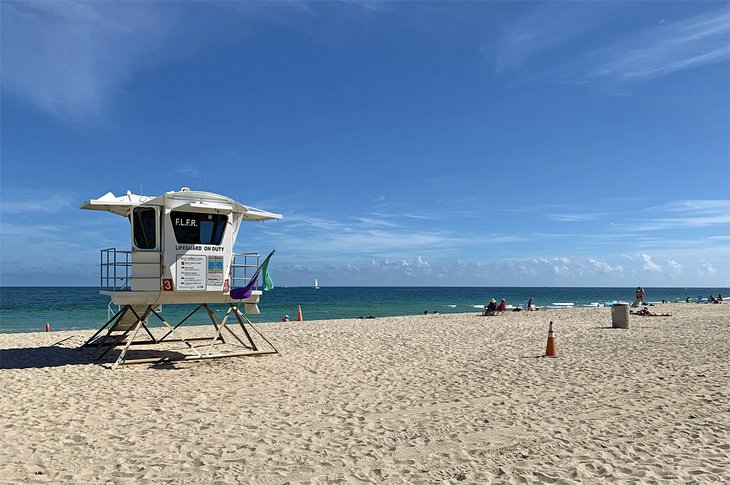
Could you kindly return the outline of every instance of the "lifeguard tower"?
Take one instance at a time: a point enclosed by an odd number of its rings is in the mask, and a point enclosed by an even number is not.
[[[102,249],[100,257],[100,294],[109,296],[119,310],[83,346],[99,346],[99,359],[113,348],[123,346],[115,364],[206,359],[233,356],[276,353],[275,349],[254,327],[244,313],[259,314],[258,304],[261,296],[257,281],[261,269],[259,253],[234,253],[234,246],[242,223],[282,219],[281,215],[246,206],[219,194],[191,190],[184,187],[179,191],[171,191],[155,198],[128,193],[119,197],[110,193],[83,203],[81,209],[107,211],[129,219],[130,224],[131,250]],[[206,337],[184,338],[177,328],[200,309],[206,309],[214,330],[213,335]],[[134,359],[125,358],[131,345],[158,344],[163,342],[181,342],[187,347],[186,352],[166,352],[165,356]],[[161,306],[173,304],[196,304],[196,308],[173,327],[161,314]],[[156,317],[168,331],[162,336],[155,337],[148,327],[149,317]],[[209,304],[227,304],[228,308],[222,319],[216,314]],[[271,349],[262,351],[254,338],[254,334],[260,336]],[[134,340],[142,328],[150,339],[141,342]],[[228,319],[235,316],[239,329],[229,327]],[[223,328],[234,338],[235,342],[225,342]],[[266,266],[273,252],[264,260]],[[240,348],[231,351],[231,344]],[[221,347],[230,349],[222,352]]]

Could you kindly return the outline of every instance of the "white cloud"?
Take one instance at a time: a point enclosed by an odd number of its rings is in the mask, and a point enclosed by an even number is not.
[[[373,226],[388,227],[398,227],[397,224],[382,219],[378,219],[369,217],[354,217],[353,219],[361,223]]]
[[[654,217],[641,220],[630,225],[629,230],[638,231],[656,231],[670,229],[693,227],[728,226],[730,229],[730,199],[715,199],[713,200],[687,200],[673,201],[665,204],[644,209],[641,213],[651,213]]]
[[[663,211],[687,213],[695,213],[715,214],[719,212],[726,212],[730,211],[730,199],[691,199],[685,200],[672,201],[659,206],[649,207],[642,210],[647,211]]]
[[[588,74],[590,78],[605,78],[620,82],[659,76],[720,62],[727,62],[730,49],[728,38],[730,31],[729,12],[726,6],[690,18],[648,27],[633,34],[612,45],[598,51],[593,56],[595,64]]]
[[[607,19],[606,12],[614,7],[604,2],[551,2],[542,4],[531,10],[528,14],[509,25],[504,30],[499,40],[496,58],[496,73],[501,73],[522,67],[529,59],[533,58],[591,30]],[[483,47],[482,51],[486,54],[487,48]]]
[[[434,230],[428,231],[371,219],[367,217],[349,219],[345,222],[327,218],[286,214],[287,218],[279,224],[269,233],[275,238],[285,241],[286,251],[308,260],[325,259],[342,261],[354,257],[386,257],[397,258],[411,255],[415,252],[425,253],[443,251],[452,246],[457,239],[446,233]]]
[[[556,275],[567,276],[571,272],[570,263],[571,263],[570,259],[563,257],[555,257],[553,258],[535,258],[531,260],[533,266],[549,268],[549,271]]]
[[[68,210],[73,207],[76,203],[72,197],[64,194],[45,194],[41,192],[30,193],[27,191],[11,191],[5,190],[2,196],[2,200],[0,204],[0,213],[8,215],[11,214],[37,214],[39,213],[52,214],[60,213]]]
[[[725,214],[720,214],[705,216],[692,216],[672,218],[659,218],[652,221],[641,223],[634,226],[634,229],[638,231],[654,231],[677,228],[694,227],[705,227],[730,224],[730,213]]]
[[[702,262],[702,267],[706,273],[708,273],[712,274],[717,273],[717,271],[713,266],[712,264],[708,262],[704,262],[703,264]]]
[[[151,2],[2,2],[2,50],[3,66],[2,87],[61,118],[77,120],[96,115],[103,111],[112,92],[132,79],[134,75],[163,45],[174,16],[169,8],[164,14],[160,4]]]
[[[552,220],[563,222],[582,222],[594,220],[598,219],[602,215],[598,214],[574,214],[552,214],[547,216]]]
[[[249,23],[272,22],[282,24],[293,30],[312,31],[305,25],[318,14],[312,3],[299,1],[277,2],[183,2],[124,1],[68,1],[2,2],[0,54],[2,58],[2,88],[13,94],[62,119],[76,122],[98,117],[108,111],[119,91],[133,80],[138,73],[178,59],[209,45],[216,47],[250,33]],[[380,5],[367,2],[359,5],[357,11],[376,11]]]
[[[602,261],[591,258],[589,258],[588,261],[589,264],[603,273],[621,273],[624,269],[623,265],[618,264],[613,266],[606,262],[607,261]]]
[[[627,33],[621,38],[598,47],[588,54],[570,56],[573,51],[595,44],[597,38],[586,39],[586,35],[611,18],[611,13],[622,5],[605,2],[548,2],[533,9],[526,15],[506,28],[499,39],[496,56],[496,72],[500,74],[522,68],[528,61],[532,61],[531,75],[541,77],[548,75],[552,78],[549,82],[569,86],[586,85],[602,80],[611,84],[611,95],[629,96],[618,87],[629,82],[662,76],[711,64],[727,62],[730,54],[730,45],[727,40],[730,33],[729,11],[726,5],[683,19],[659,22]],[[488,58],[492,47],[486,44],[482,46],[482,53]],[[539,58],[552,54],[554,62],[548,63]]]
[[[189,164],[187,164],[182,166],[175,169],[176,172],[185,176],[188,176],[194,178],[199,178],[199,172],[196,168]]]
[[[667,265],[669,269],[670,272],[677,273],[681,272],[684,266],[676,261],[671,259],[667,260]]]
[[[662,267],[658,264],[653,261],[651,256],[647,254],[640,254],[643,261],[643,269],[654,272],[662,272]]]
[[[339,264],[313,264],[306,266],[278,266],[277,270],[284,274],[290,273],[305,274],[303,281],[308,283],[313,277],[324,278],[333,285],[406,285],[411,284],[483,286],[534,286],[538,280],[541,285],[608,286],[634,286],[638,276],[644,286],[665,286],[670,276],[675,282],[681,276],[681,285],[711,286],[724,285],[719,271],[708,261],[697,263],[697,271],[692,275],[672,271],[683,264],[675,260],[667,265],[667,272],[655,270],[658,266],[651,256],[643,254],[636,257],[631,264],[620,264],[615,261],[589,257],[583,258],[551,257],[511,260],[479,260],[449,259],[427,260],[421,257],[401,258],[373,258],[368,261],[358,263],[350,262]],[[644,268],[648,260],[654,270]]]

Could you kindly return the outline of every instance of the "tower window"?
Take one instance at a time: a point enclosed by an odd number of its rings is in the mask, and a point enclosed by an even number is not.
[[[196,213],[172,211],[170,215],[172,225],[175,236],[177,242],[183,244],[201,244],[220,245],[224,234],[227,221],[227,216],[219,214]]]
[[[137,248],[142,249],[155,249],[157,245],[156,240],[156,233],[157,221],[155,209],[150,207],[138,207],[133,209],[133,225],[134,243]]]

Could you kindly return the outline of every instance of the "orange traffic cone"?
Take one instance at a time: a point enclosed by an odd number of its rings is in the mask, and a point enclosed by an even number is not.
[[[50,323],[46,323],[45,328],[45,332],[50,332]]]
[[[302,311],[301,309],[301,305],[298,305],[298,321],[303,321]]]
[[[545,356],[548,357],[557,357],[557,352],[554,332],[553,329],[553,323],[554,322],[550,321],[548,335],[546,351]]]

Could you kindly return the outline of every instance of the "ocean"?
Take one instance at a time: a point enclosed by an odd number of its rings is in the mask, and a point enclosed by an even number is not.
[[[278,322],[286,314],[296,321],[298,304],[302,309],[304,320],[313,320],[411,315],[428,313],[477,313],[492,297],[498,301],[503,298],[511,305],[524,307],[531,297],[539,307],[550,307],[557,303],[572,303],[574,307],[589,306],[616,301],[633,301],[635,288],[509,287],[323,287],[319,289],[298,287],[294,288],[275,288],[263,294],[259,307],[262,313],[250,317],[253,322]],[[109,297],[100,295],[97,287],[1,287],[0,292],[0,333],[43,331],[47,322],[55,330],[98,329],[110,318]],[[730,296],[729,288],[645,288],[647,302],[684,302],[688,297],[693,300],[719,294]],[[173,325],[186,316],[196,305],[165,305],[162,310],[162,316]],[[190,324],[209,324],[207,314],[202,310],[189,320]],[[219,314],[225,313],[225,305],[212,305]],[[150,326],[162,325],[153,318]]]

